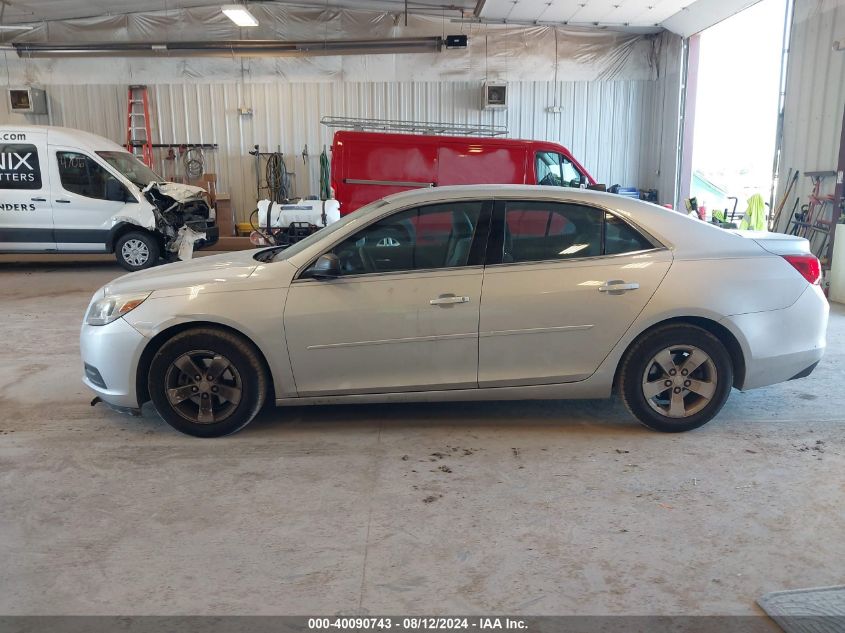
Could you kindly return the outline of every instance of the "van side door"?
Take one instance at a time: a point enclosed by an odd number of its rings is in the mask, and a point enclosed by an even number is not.
[[[54,251],[56,247],[53,230],[52,209],[50,199],[50,181],[47,165],[47,132],[21,132],[5,131],[0,134],[0,251]]]
[[[476,184],[526,184],[526,155],[528,151],[523,147],[471,141],[444,143],[438,150],[438,167],[437,186]]]
[[[53,221],[58,251],[93,252],[105,252],[114,216],[119,214],[127,204],[138,203],[119,179],[99,161],[81,150],[50,145],[51,176],[54,182]]]

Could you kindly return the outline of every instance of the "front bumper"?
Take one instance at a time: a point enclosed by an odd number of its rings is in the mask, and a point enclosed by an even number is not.
[[[141,334],[122,318],[106,325],[100,326],[83,325],[80,337],[80,346],[84,369],[82,382],[98,395],[102,401],[117,408],[134,409],[139,407],[136,386],[136,378],[138,362],[148,339]]]
[[[809,286],[794,304],[785,309],[737,315],[726,318],[723,323],[735,332],[740,332],[745,340],[744,350],[746,368],[744,381],[740,388],[746,390],[782,382],[808,374],[821,359],[825,351],[829,306],[819,286]]]
[[[216,226],[209,226],[201,230],[207,235],[205,239],[197,241],[196,246],[198,248],[206,248],[217,243],[219,239],[219,227],[215,225]]]

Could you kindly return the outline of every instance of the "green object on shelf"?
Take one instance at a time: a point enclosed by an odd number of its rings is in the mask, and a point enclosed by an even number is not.
[[[320,197],[323,201],[331,198],[330,176],[330,169],[329,160],[325,146],[320,156]]]

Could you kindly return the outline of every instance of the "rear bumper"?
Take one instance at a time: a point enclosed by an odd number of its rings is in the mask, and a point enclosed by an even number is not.
[[[809,286],[794,304],[784,309],[731,316],[723,320],[723,324],[733,331],[741,334],[744,339],[743,349],[745,357],[745,377],[741,389],[746,390],[769,385],[808,375],[823,356],[825,350],[829,305],[821,289],[817,286]]]

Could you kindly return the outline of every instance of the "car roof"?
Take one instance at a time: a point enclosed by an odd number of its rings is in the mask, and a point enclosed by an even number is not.
[[[91,152],[104,151],[127,151],[122,146],[104,137],[85,131],[71,128],[55,126],[22,125],[10,124],[0,125],[0,132],[14,132],[34,134],[47,134],[48,143],[56,145],[63,145],[77,148]]]

